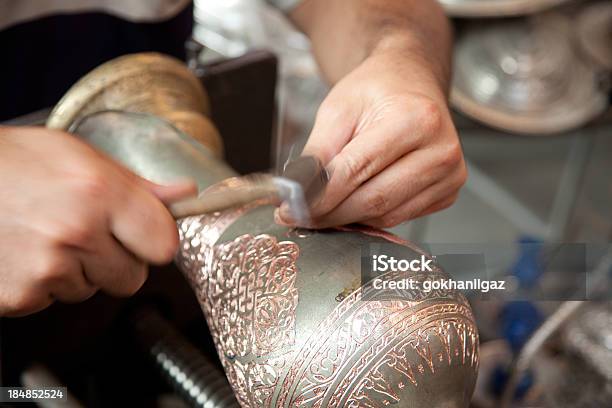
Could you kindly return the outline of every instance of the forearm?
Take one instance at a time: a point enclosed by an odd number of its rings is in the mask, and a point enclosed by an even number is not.
[[[450,75],[450,63],[452,40],[450,25],[442,10],[434,0],[306,0],[291,13],[292,20],[312,39],[313,51],[325,77],[330,83],[336,83],[370,56],[387,54],[396,56],[395,61],[405,60],[412,69],[423,69],[423,76],[432,75],[430,79],[438,84],[443,92],[447,92]]]

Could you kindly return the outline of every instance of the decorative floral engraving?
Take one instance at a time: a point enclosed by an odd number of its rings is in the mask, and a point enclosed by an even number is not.
[[[401,341],[386,354],[382,353],[373,368],[369,370],[350,393],[344,406],[354,408],[383,408],[401,402],[399,391],[408,386],[418,387],[419,382],[436,373],[436,367],[443,365],[451,366],[455,362],[459,365],[477,366],[477,345],[478,338],[474,325],[467,324],[459,318],[436,321]],[[432,344],[441,345],[442,351],[434,355]]]
[[[440,364],[472,367],[475,374],[478,364],[478,336],[473,317],[466,300],[461,294],[449,291],[415,292],[410,301],[399,298],[379,299],[380,293],[363,287],[344,300],[316,329],[315,334],[295,356],[283,383],[275,406],[290,407],[382,407],[399,402],[398,390],[408,386],[417,387],[421,381],[432,381]],[[443,277],[442,272],[438,270],[432,275],[415,275],[415,279],[433,279]]]
[[[439,290],[427,292],[417,290],[407,296],[389,296],[366,285],[346,294],[330,313],[320,321],[300,348],[296,347],[295,333],[298,292],[296,281],[299,245],[291,241],[280,241],[269,235],[243,235],[228,243],[216,244],[223,231],[249,209],[242,208],[228,212],[183,220],[179,224],[181,248],[177,261],[189,279],[201,304],[226,373],[240,403],[243,407],[320,407],[381,408],[401,402],[404,388],[411,387],[417,392],[423,384],[435,381],[436,376],[456,367],[470,374],[470,378],[458,378],[468,384],[475,378],[478,364],[478,334],[470,308],[465,298],[459,292]],[[447,277],[437,268],[433,273],[413,275],[416,280],[432,280]]]
[[[228,243],[220,245],[207,245],[206,234],[217,234],[219,223],[224,224],[224,219],[209,218],[212,223],[200,229],[201,233],[191,236],[189,242],[197,242],[199,246],[182,251],[179,259],[195,290],[205,315],[227,375],[240,403],[244,406],[267,406],[285,363],[282,351],[293,345],[295,338],[295,310],[298,300],[298,293],[295,284],[296,271],[295,262],[299,253],[298,246],[292,242],[278,242],[275,238],[265,235],[256,236],[244,235]],[[192,229],[187,228],[181,235],[184,239]]]

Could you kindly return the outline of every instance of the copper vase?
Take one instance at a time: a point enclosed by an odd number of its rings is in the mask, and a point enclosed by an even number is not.
[[[273,207],[264,203],[255,203],[224,212],[183,219],[177,223],[180,235],[180,247],[176,262],[191,284],[201,305],[226,374],[240,404],[245,407],[468,407],[476,380],[478,365],[478,332],[469,304],[463,295],[455,291],[422,292],[409,299],[389,297],[380,292],[365,289],[361,281],[361,248],[378,243],[404,246],[411,257],[420,258],[424,251],[383,231],[342,229],[322,231],[296,230],[273,223]],[[197,181],[201,189],[210,190],[241,181],[208,147],[198,143],[156,114],[112,112],[101,113],[81,123],[87,140],[142,176],[158,181],[189,177]],[[448,276],[436,266],[433,272],[412,274],[417,281],[443,279]],[[138,89],[129,89],[130,97],[138,99]],[[201,90],[184,89],[183,92],[201,94]],[[197,137],[206,143],[207,137]]]

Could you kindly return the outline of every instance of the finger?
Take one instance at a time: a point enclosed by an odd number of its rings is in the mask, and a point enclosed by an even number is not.
[[[415,218],[423,217],[448,208],[454,204],[458,198],[459,194],[458,192],[454,194],[440,201],[439,201],[423,211],[423,212],[416,215]]]
[[[398,225],[404,222],[430,215],[448,208],[454,204],[458,197],[459,193],[455,193],[433,204],[429,207],[421,212],[413,215],[402,214],[398,212],[400,214],[390,214],[386,217],[380,217],[375,219],[364,221],[363,224],[371,226],[375,228],[383,229],[384,228],[390,228]],[[401,220],[397,224],[393,217]]]
[[[126,167],[119,163],[114,162],[111,158],[104,158],[109,161],[128,179],[137,184],[154,195],[166,205],[181,199],[197,195],[198,191],[198,187],[196,182],[190,179],[178,180],[168,184],[161,184],[153,182],[136,174]]]
[[[165,204],[169,204],[180,199],[192,196],[197,195],[198,189],[196,182],[190,179],[178,180],[168,184],[161,184],[153,182],[134,173],[129,169],[118,163],[117,164],[119,169],[127,178],[155,196]]]
[[[339,205],[329,213],[315,219],[316,227],[325,227],[348,224],[362,221],[381,216],[399,206],[444,177],[446,173],[445,169],[438,167],[430,168],[429,162],[431,153],[424,151],[415,151],[401,158],[361,186]]]
[[[344,109],[342,104],[335,104],[325,101],[318,110],[314,126],[302,153],[304,155],[310,155],[319,158],[324,165],[328,164],[341,150],[349,141],[354,132],[356,124],[356,120],[350,111]]]
[[[84,270],[84,276],[93,286],[98,287],[106,293],[117,296],[128,296],[132,295],[143,285],[147,278],[148,274],[147,267],[145,263],[130,253],[118,242],[110,235],[99,240],[97,247],[96,252],[81,252],[80,257]]]
[[[417,129],[407,131],[401,127],[392,127],[386,126],[360,135],[349,142],[338,155],[334,157],[328,166],[331,174],[331,178],[323,196],[312,206],[311,213],[314,218],[326,214],[336,207],[363,184],[403,156],[413,151],[419,146],[421,138]]]
[[[122,191],[118,193],[118,197],[112,205],[110,212],[110,231],[122,245],[139,258],[149,263],[162,264],[170,262],[174,256],[178,246],[178,233],[176,224],[169,212],[162,202],[152,194],[133,183],[126,183]]]
[[[73,253],[66,255],[62,263],[64,269],[58,274],[59,278],[51,282],[47,285],[51,296],[55,299],[65,303],[74,303],[83,301],[91,297],[98,290],[85,278],[83,266],[76,255],[75,251],[69,251]]]
[[[36,313],[47,308],[53,304],[54,298],[45,292],[38,295],[34,295],[34,299],[30,300],[18,301],[21,303],[16,303],[20,306],[15,307],[10,303],[6,306],[0,305],[0,317],[21,317]]]
[[[54,298],[49,293],[46,289],[41,288],[31,289],[32,288],[24,290],[12,290],[13,293],[6,297],[3,296],[3,300],[0,304],[0,317],[21,317],[38,312],[48,307],[54,302]]]
[[[198,191],[197,184],[191,180],[184,180],[165,185],[156,184],[145,179],[140,178],[142,184],[145,189],[151,193],[166,205],[168,205],[179,200],[197,195]]]
[[[456,198],[459,190],[463,182],[458,172],[452,178],[445,179],[441,182],[431,186],[426,189],[411,200],[399,206],[383,216],[364,221],[362,223],[378,228],[388,228],[396,226],[404,222],[418,217],[430,211],[435,211],[437,207],[444,208],[444,205],[451,205]]]

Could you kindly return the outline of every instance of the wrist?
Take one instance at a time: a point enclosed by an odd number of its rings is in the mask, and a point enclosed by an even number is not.
[[[450,49],[435,49],[416,33],[411,30],[398,30],[383,37],[372,47],[367,59],[378,59],[384,62],[387,70],[392,70],[405,77],[418,80],[429,88],[435,85],[443,98],[447,98],[450,85],[451,67]]]
[[[420,45],[399,36],[392,39],[388,37],[377,45],[369,54],[355,72],[361,78],[379,78],[373,83],[375,92],[406,93],[420,94],[436,101],[441,105],[447,105],[449,76],[430,58]]]

